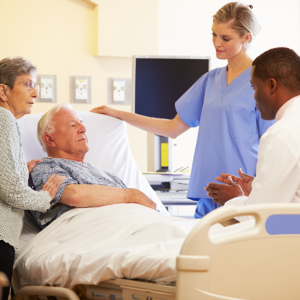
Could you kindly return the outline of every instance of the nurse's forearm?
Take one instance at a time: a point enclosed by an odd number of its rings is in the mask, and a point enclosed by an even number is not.
[[[128,123],[143,130],[159,135],[166,136],[171,138],[175,138],[190,128],[188,125],[186,125],[178,115],[172,120],[164,119],[152,118],[128,112],[122,111],[116,111],[116,117],[127,122]]]

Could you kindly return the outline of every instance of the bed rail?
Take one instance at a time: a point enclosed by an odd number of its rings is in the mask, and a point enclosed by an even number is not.
[[[248,299],[265,300],[300,299],[300,289],[298,281],[300,277],[300,258],[299,254],[300,244],[300,204],[292,204],[265,204],[240,207],[223,207],[214,211],[203,218],[188,235],[177,258],[177,279],[176,300],[197,299],[213,300],[220,299]],[[237,230],[232,234],[228,234],[213,240],[209,234],[210,227],[214,224],[234,217],[248,215],[255,217],[255,223],[247,220],[253,224],[246,230]],[[244,222],[240,224],[232,225],[232,227],[245,226]]]
[[[62,298],[70,300],[79,300],[79,298],[74,291],[71,290],[66,288],[59,287],[55,287],[35,286],[26,286],[28,287],[24,287],[17,292],[14,298],[14,300],[22,300],[27,296],[43,296],[47,297],[49,296],[53,296],[57,298]]]

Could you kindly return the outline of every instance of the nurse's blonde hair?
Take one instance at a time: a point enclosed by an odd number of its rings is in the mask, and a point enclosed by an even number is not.
[[[217,23],[227,23],[242,37],[249,33],[251,34],[250,40],[248,44],[250,44],[260,31],[261,27],[257,18],[252,11],[253,7],[252,5],[245,5],[239,2],[230,2],[225,5],[217,11],[217,12],[213,17],[213,21]]]

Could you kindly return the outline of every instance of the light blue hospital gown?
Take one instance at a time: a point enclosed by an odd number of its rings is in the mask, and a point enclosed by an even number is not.
[[[216,177],[223,173],[228,173],[238,176],[238,169],[241,168],[244,172],[255,177],[259,141],[261,136],[274,122],[261,119],[260,114],[256,107],[253,88],[251,87],[250,78],[251,66],[241,74],[228,85],[227,82],[226,71],[227,67],[212,70],[204,75],[176,102],[176,110],[182,120],[191,127],[199,127],[198,137],[194,156],[188,193],[188,198],[198,201],[195,217],[201,217],[218,206],[208,197],[204,188],[210,182],[217,182]]]
[[[30,211],[36,220],[39,227],[43,229],[44,228],[60,216],[74,207],[58,203],[63,193],[66,186],[70,184],[88,184],[99,185],[122,188],[127,188],[123,181],[113,174],[103,169],[98,168],[89,163],[81,163],[70,160],[58,158],[51,158],[47,157],[43,158],[43,162],[38,163],[31,173],[31,180],[30,184],[34,189],[38,191],[42,189],[42,185],[44,185],[52,174],[62,175],[67,177],[62,184],[53,200],[52,200],[50,209],[46,213],[42,213],[35,211]]]

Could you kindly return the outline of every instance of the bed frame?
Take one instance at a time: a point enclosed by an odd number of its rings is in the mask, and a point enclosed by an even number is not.
[[[158,284],[128,279],[118,279],[102,282],[96,286],[78,285],[72,290],[60,287],[27,286],[19,290],[14,299],[23,300],[25,296],[29,296],[33,299],[54,299],[61,300],[65,299],[74,300],[100,299],[117,300],[192,300],[196,299],[213,300],[227,299],[288,300],[300,299],[300,204],[263,204],[240,207],[225,207],[216,210],[206,216],[188,235],[177,258],[176,266],[178,272],[176,286]],[[210,227],[214,224],[241,215],[252,215],[257,222],[247,230],[233,230],[234,233],[221,236],[212,240],[208,233]],[[243,224],[232,225],[237,228]]]

